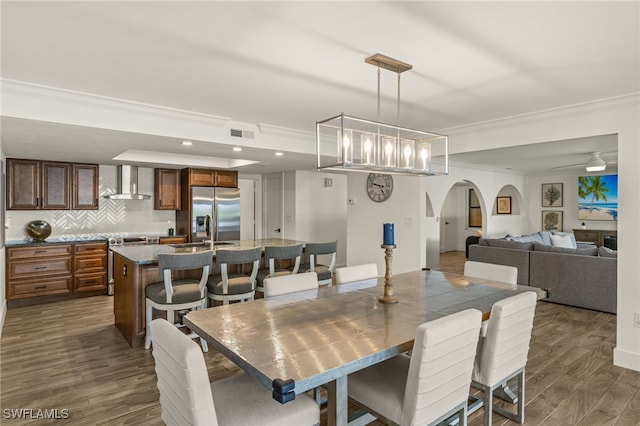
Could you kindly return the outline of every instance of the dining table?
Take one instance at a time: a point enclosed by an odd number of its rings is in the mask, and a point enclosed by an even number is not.
[[[486,321],[495,302],[522,292],[534,291],[539,299],[546,297],[546,291],[540,288],[510,284],[433,270],[422,270],[393,275],[393,289],[398,302],[390,304],[382,303],[377,298],[384,293],[384,277],[293,293],[275,297],[193,311],[184,317],[185,325],[207,340],[208,344],[227,357],[271,392],[274,398],[281,403],[287,403],[298,395],[325,385],[328,391],[327,420],[328,425],[345,425],[349,423],[347,384],[349,374],[391,358],[412,349],[416,329],[419,325],[453,313],[472,308],[480,310]]]

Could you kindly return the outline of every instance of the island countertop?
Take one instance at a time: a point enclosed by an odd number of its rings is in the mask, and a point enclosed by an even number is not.
[[[114,246],[109,248],[115,253],[119,254],[130,261],[136,264],[157,264],[157,258],[159,253],[191,253],[203,251],[212,250],[215,258],[216,249],[244,249],[257,247],[274,246],[287,246],[291,245],[304,244],[303,241],[275,238],[270,238],[266,239],[223,241],[214,243],[214,247],[212,249],[210,242],[177,244],[153,244],[133,246]]]

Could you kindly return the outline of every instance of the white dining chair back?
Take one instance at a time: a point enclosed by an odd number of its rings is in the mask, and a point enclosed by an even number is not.
[[[516,267],[475,261],[466,261],[464,265],[464,274],[465,276],[497,281],[512,284],[517,284],[518,269]]]
[[[241,373],[209,384],[208,373],[203,354],[195,343],[165,320],[158,319],[151,322],[155,368],[158,379],[157,384],[160,394],[161,418],[168,426],[189,425],[234,426],[278,424],[287,425],[318,425],[320,421],[319,416],[319,408],[313,399],[304,394],[299,395],[292,401],[285,404],[281,404],[272,399],[271,392],[247,374]]]
[[[475,309],[469,309],[419,325],[416,332],[412,356],[400,355],[350,375],[348,379],[348,392],[351,400],[385,422],[399,425],[436,424],[457,412],[460,424],[466,424],[466,413],[467,401],[482,316],[481,312]]]
[[[316,272],[308,272],[291,275],[283,275],[264,279],[264,294],[265,298],[296,292],[308,290],[318,289],[319,284],[318,277]]]
[[[336,283],[337,285],[351,282],[362,281],[372,279],[377,279],[378,273],[377,264],[373,263],[368,264],[364,264],[344,267],[335,269]]]
[[[496,411],[505,416],[519,423],[524,422],[524,371],[527,360],[537,298],[535,292],[525,292],[497,302],[493,305],[486,329],[486,334],[480,337],[473,374],[473,386],[484,391],[483,403],[485,410],[485,425],[491,425],[492,411]],[[517,413],[509,412],[493,405],[493,393],[496,388],[504,386],[507,381],[516,376],[518,377]]]

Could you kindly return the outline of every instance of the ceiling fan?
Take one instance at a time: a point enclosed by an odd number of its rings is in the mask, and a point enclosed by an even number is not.
[[[580,166],[584,166],[588,172],[605,171],[607,164],[615,164],[618,162],[613,160],[605,161],[602,156],[610,153],[608,152],[604,153],[595,151],[588,153],[590,157],[588,161],[581,163],[567,165],[556,167],[551,168],[554,169],[560,169],[571,168]],[[614,151],[610,152],[613,153]]]

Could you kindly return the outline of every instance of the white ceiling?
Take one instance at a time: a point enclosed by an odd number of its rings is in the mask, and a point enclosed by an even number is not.
[[[237,122],[272,125],[313,132],[316,121],[341,113],[376,119],[376,68],[364,63],[365,58],[378,52],[412,64],[413,69],[402,74],[400,122],[404,126],[444,133],[449,128],[640,92],[640,2],[616,2],[238,2],[13,2],[1,1],[2,78],[229,118]],[[6,156],[110,163],[120,153],[130,149],[182,153],[178,139],[2,117],[2,149]],[[246,149],[240,153],[231,152],[228,145],[196,143],[189,154],[253,160],[263,164],[239,168],[243,172],[260,173],[296,168],[314,168],[314,156],[291,151],[276,159],[270,149]],[[607,160],[615,162],[617,147],[610,136],[530,147],[544,164],[568,165],[587,161],[589,151],[609,152]],[[502,168],[508,161],[516,171],[535,172],[526,160],[531,153],[513,149],[474,155],[473,164]],[[396,75],[383,70],[381,120],[396,123]],[[466,163],[469,157],[453,155],[451,160]]]

